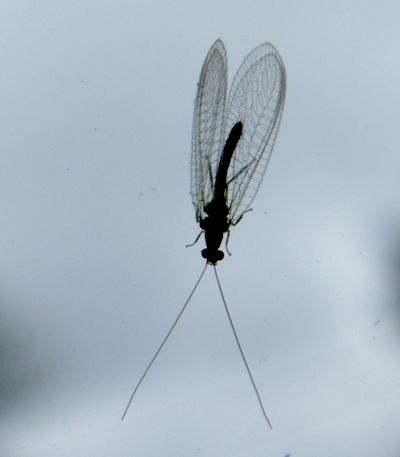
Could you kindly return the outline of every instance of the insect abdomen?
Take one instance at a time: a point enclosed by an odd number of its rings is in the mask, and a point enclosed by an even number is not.
[[[217,200],[221,198],[225,198],[225,194],[228,168],[232,158],[233,153],[242,134],[243,125],[240,121],[235,124],[231,130],[227,140],[226,141],[220,161],[218,168],[215,182],[214,197]]]

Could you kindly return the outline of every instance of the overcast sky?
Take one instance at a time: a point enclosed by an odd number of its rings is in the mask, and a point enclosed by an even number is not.
[[[216,1],[3,0],[0,9],[0,448],[1,457],[217,456],[244,457],[399,457],[400,448],[400,127],[400,5],[394,1]],[[230,252],[218,268],[226,298],[274,430],[267,429],[229,328],[212,270],[208,270],[184,317],[138,392],[124,422],[119,421],[132,390],[190,292],[204,265],[200,252],[205,240],[186,250],[199,232],[189,194],[189,167],[193,107],[199,72],[210,45],[219,37],[226,43],[230,80],[247,52],[267,40],[279,50],[287,69],[287,97],[281,127],[266,176],[250,212],[231,232]]]

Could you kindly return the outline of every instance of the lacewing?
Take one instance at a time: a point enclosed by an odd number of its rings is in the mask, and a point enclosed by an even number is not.
[[[206,260],[206,264],[191,293],[155,354],[137,384],[123,413],[124,418],[139,387],[179,320],[201,280],[208,265],[213,266],[218,286],[234,336],[264,417],[271,429],[272,427],[265,410],[239,340],[223,294],[215,265],[224,258],[224,253],[219,249],[225,233],[227,233],[226,250],[231,226],[235,226],[249,210],[262,182],[269,161],[279,128],[285,99],[286,79],[284,64],[277,50],[268,42],[257,47],[246,56],[235,76],[227,98],[227,60],[225,48],[221,40],[217,40],[211,47],[203,64],[198,84],[194,110],[191,163],[191,195],[196,215],[196,219],[202,230],[193,244],[197,242],[203,232],[205,236],[206,248],[202,250],[202,255]]]
[[[195,104],[193,126],[191,166],[191,194],[196,213],[196,219],[205,234],[207,248],[201,252],[209,263],[214,265],[225,256],[223,252],[218,250],[225,232],[229,231],[230,226],[237,224],[250,206],[259,188],[265,173],[279,128],[284,104],[286,82],[284,65],[278,53],[270,43],[263,44],[254,49],[244,60],[234,78],[227,102],[227,63],[226,52],[222,41],[217,40],[209,50],[201,71]]]

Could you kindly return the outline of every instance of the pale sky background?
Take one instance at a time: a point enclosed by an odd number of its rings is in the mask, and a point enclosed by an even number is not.
[[[398,457],[400,452],[400,114],[400,4],[396,1],[140,1],[34,1],[2,0],[0,16],[0,457],[206,456],[211,457]],[[193,105],[200,68],[210,46],[219,37],[226,43],[231,79],[246,53],[267,40],[278,49],[287,67],[287,97],[281,127],[265,179],[250,212],[231,233],[229,256],[217,268],[249,363],[273,425],[272,432],[266,427],[229,328],[211,268],[207,273],[173,336],[141,387],[124,422],[119,420],[134,386],[192,288],[202,268],[204,239],[190,249],[184,248],[199,232],[189,194],[189,167]]]

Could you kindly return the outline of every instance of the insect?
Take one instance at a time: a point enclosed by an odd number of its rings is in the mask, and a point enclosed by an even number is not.
[[[237,224],[249,208],[259,188],[268,164],[279,127],[284,103],[286,80],[283,62],[274,47],[267,43],[258,46],[245,58],[234,78],[227,102],[227,61],[225,48],[221,41],[217,39],[208,53],[202,68],[195,103],[193,127],[191,167],[191,194],[196,213],[196,220],[204,231],[207,248],[201,252],[209,263],[214,265],[225,256],[223,252],[218,250],[225,232],[229,232],[230,227]]]
[[[283,110],[286,86],[286,78],[284,64],[276,49],[268,42],[257,47],[246,56],[235,76],[227,98],[227,60],[225,48],[221,40],[217,40],[211,47],[203,64],[198,84],[194,110],[191,164],[191,196],[196,215],[196,219],[202,230],[194,242],[190,246],[194,245],[204,232],[206,247],[201,254],[206,260],[206,264],[191,293],[136,386],[122,416],[124,418],[136,392],[179,320],[201,280],[208,265],[213,266],[218,286],[235,339],[264,416],[270,428],[272,428],[241,346],[237,333],[228,309],[216,268],[216,264],[224,258],[224,253],[219,249],[226,232],[226,249],[229,254],[228,241],[231,226],[238,224],[245,213],[249,211],[263,179],[272,151],[278,131]]]

